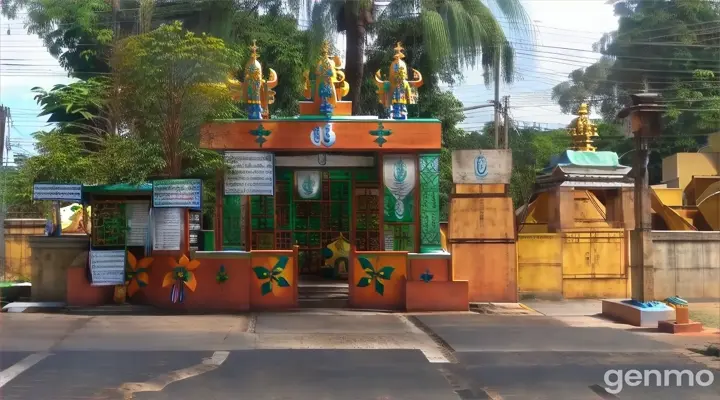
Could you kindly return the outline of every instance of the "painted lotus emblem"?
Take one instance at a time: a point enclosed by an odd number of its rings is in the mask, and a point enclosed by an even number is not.
[[[312,144],[319,147],[322,143],[322,139],[321,134],[320,127],[315,127],[311,132],[310,137]]]
[[[302,183],[302,189],[306,197],[307,196],[311,196],[315,193],[314,187],[314,183],[310,175],[307,175]]]
[[[403,160],[401,159],[395,163],[394,168],[394,178],[396,182],[400,183],[404,182],[407,177],[407,167]]]
[[[332,129],[332,125],[333,124],[330,123],[326,124],[323,130],[322,140],[322,144],[327,147],[330,147],[335,143],[336,139],[336,135],[334,131]]]
[[[475,160],[475,173],[476,177],[481,178],[487,176],[488,173],[487,168],[487,160],[485,156],[483,155],[479,155]]]

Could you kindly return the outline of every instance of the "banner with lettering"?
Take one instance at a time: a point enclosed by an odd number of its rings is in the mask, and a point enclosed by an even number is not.
[[[89,255],[92,286],[100,286],[125,285],[125,273],[126,253],[126,249],[114,250],[91,250]]]
[[[199,179],[174,179],[170,180],[159,180],[153,181],[153,208],[181,208],[200,209],[202,202],[202,181]]]
[[[62,201],[71,202],[78,202],[82,201],[82,184],[66,184],[44,183],[37,183],[33,185],[33,200],[37,201],[40,200]]]
[[[225,161],[229,165],[229,169],[225,176],[224,195],[240,195],[244,196],[255,195],[274,196],[274,154],[265,152],[225,152]]]

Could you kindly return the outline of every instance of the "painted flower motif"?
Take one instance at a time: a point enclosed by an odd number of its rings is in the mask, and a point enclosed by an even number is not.
[[[273,282],[277,284],[280,287],[290,287],[291,285],[289,281],[284,277],[282,275],[286,267],[289,260],[289,256],[282,256],[270,259],[273,266],[271,270],[263,266],[258,266],[252,268],[258,280],[268,280],[261,285],[261,293],[263,296],[273,291]]]
[[[221,265],[217,274],[216,275],[216,280],[218,283],[222,283],[226,282],[229,278],[224,265]]]
[[[370,260],[365,257],[359,257],[358,259],[366,275],[357,282],[357,287],[368,287],[373,282],[375,291],[382,296],[384,295],[384,281],[390,281],[395,268],[391,266],[384,266],[377,271]]]
[[[434,275],[430,273],[430,271],[431,270],[427,269],[426,270],[424,273],[420,275],[420,278],[423,282],[428,283],[434,278]]]
[[[197,260],[189,260],[188,256],[182,255],[178,261],[177,265],[170,272],[166,273],[163,280],[162,287],[172,286],[171,291],[171,301],[174,303],[183,302],[184,298],[184,287],[187,286],[191,291],[195,291],[197,285],[197,281],[193,272],[191,272],[200,266],[200,262]]]
[[[126,278],[127,292],[129,297],[131,297],[141,288],[146,287],[149,283],[149,268],[155,259],[150,257],[142,258],[139,262],[132,253],[128,251],[127,254]]]

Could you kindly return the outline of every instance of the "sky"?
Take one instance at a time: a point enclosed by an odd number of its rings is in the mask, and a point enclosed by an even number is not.
[[[510,96],[511,118],[521,125],[535,125],[548,128],[557,128],[567,125],[574,116],[562,114],[550,97],[552,87],[564,81],[572,70],[592,64],[601,55],[592,51],[592,45],[604,33],[617,29],[617,18],[613,16],[613,7],[604,0],[521,0],[535,27],[535,37],[510,33],[510,39],[516,50],[516,80],[512,85],[501,85],[501,96]],[[48,53],[39,38],[26,32],[21,19],[9,21],[0,16],[0,103],[10,108],[13,125],[9,132],[10,161],[13,153],[33,154],[31,133],[46,127],[45,119],[37,116],[40,110],[34,101],[32,87],[41,87],[49,90],[53,85],[72,82],[54,58]],[[465,80],[451,89],[466,107],[483,104],[493,99],[493,88],[483,85],[482,71],[473,69],[464,71]],[[492,108],[466,111],[466,119],[460,126],[467,129],[481,129],[485,123],[493,119]],[[507,25],[501,16],[500,22]]]

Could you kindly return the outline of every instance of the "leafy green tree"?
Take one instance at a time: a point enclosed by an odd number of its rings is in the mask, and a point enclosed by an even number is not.
[[[346,43],[346,59],[345,70],[347,79],[352,89],[349,95],[353,105],[353,114],[359,114],[364,84],[364,56],[368,33],[372,31],[375,20],[410,20],[417,24],[408,33],[421,33],[429,59],[436,65],[435,70],[440,70],[440,65],[446,62],[460,67],[471,66],[481,66],[485,68],[486,83],[490,80],[491,67],[496,59],[500,59],[506,81],[512,81],[514,54],[500,24],[486,4],[479,0],[462,1],[448,0],[434,2],[409,0],[392,0],[377,17],[376,4],[371,0],[350,1],[322,0],[313,6],[311,28],[316,45],[321,40],[326,40],[336,31],[345,33]],[[530,27],[529,19],[519,0],[493,0],[503,16],[519,29]]]
[[[80,78],[86,78],[109,72],[107,61],[113,34],[111,20],[111,3],[106,0],[5,0],[1,3],[3,14],[12,19],[19,16],[18,12],[23,11],[27,13],[24,19],[28,33],[36,34],[44,43],[50,54],[58,58],[59,64],[74,76]]]
[[[579,68],[570,73],[569,80],[556,85],[552,90],[552,99],[559,104],[563,113],[570,114],[576,113],[581,103],[586,103],[593,109],[597,111],[608,121],[614,120],[620,108],[621,100],[616,95],[616,85],[607,79],[615,60],[604,56],[597,62],[585,68]]]
[[[308,32],[299,30],[297,26],[297,21],[294,17],[281,13],[279,8],[260,15],[256,13],[236,12],[233,26],[233,33],[231,41],[246,48],[256,39],[259,47],[260,60],[265,69],[272,68],[278,73],[278,85],[274,90],[276,94],[274,104],[270,106],[271,115],[282,116],[296,116],[299,111],[299,101],[302,97],[303,71],[308,67],[306,63],[310,45]],[[235,67],[238,71],[238,77],[242,77],[243,64],[239,64]]]
[[[123,108],[131,120],[132,131],[144,138],[157,140],[162,149],[167,176],[178,177],[182,175],[183,167],[184,142],[197,143],[200,125],[210,117],[231,115],[235,110],[226,87],[216,84],[223,81],[241,58],[239,53],[225,45],[222,40],[204,35],[197,35],[183,29],[181,23],[177,22],[159,28],[146,34],[129,37],[120,42],[114,52],[111,64],[120,89],[118,94]]]
[[[624,0],[615,3],[615,13],[619,18],[618,30],[604,35],[594,47],[605,55],[599,62],[587,68],[574,71],[568,81],[553,88],[553,97],[566,113],[573,112],[581,102],[588,102],[601,114],[606,122],[614,122],[617,111],[627,104],[630,94],[645,91],[660,93],[668,107],[664,123],[663,136],[654,142],[648,167],[651,184],[661,180],[661,162],[664,157],[682,151],[696,151],[704,141],[703,135],[717,131],[720,125],[718,82],[717,76],[720,68],[720,3],[702,0],[680,0],[658,1]],[[622,148],[630,147],[628,140],[617,140]],[[624,155],[628,151],[616,150]],[[610,145],[607,149],[619,147]]]

